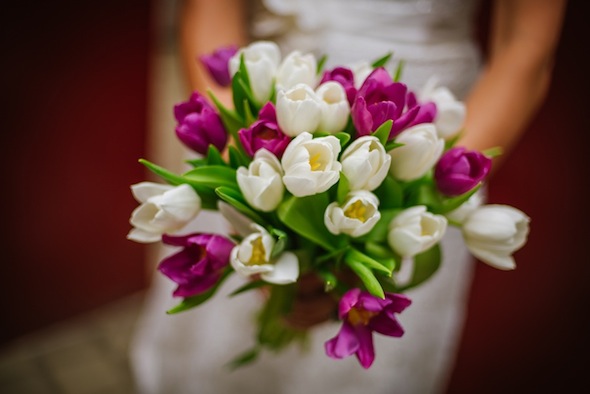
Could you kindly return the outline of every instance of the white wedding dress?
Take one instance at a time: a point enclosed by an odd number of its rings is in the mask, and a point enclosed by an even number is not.
[[[171,295],[175,285],[161,274],[156,275],[137,329],[131,352],[132,364],[140,393],[166,393],[229,394],[233,393],[280,394],[435,393],[444,392],[454,361],[463,323],[473,268],[473,263],[456,229],[452,227],[442,243],[444,260],[438,272],[422,286],[406,293],[414,303],[398,317],[406,333],[401,339],[375,335],[376,359],[371,368],[364,371],[354,356],[341,360],[332,360],[325,355],[323,343],[338,333],[340,323],[325,323],[312,330],[308,351],[294,346],[279,354],[265,352],[255,363],[231,372],[224,365],[254,344],[254,316],[260,305],[259,295],[253,291],[230,299],[226,295],[245,282],[235,275],[226,282],[215,297],[196,309],[177,315],[167,316],[164,311],[176,304]],[[394,51],[393,63],[400,59],[406,61],[402,81],[417,90],[431,76],[436,75],[440,83],[462,98],[479,73],[480,57],[472,38],[472,25],[476,2],[464,0],[265,0],[267,13],[256,13],[253,25],[254,37],[277,39],[285,54],[292,49],[312,51],[318,55],[328,54],[328,65],[350,64],[359,61],[376,59],[389,52]],[[224,233],[228,226],[216,213],[202,212],[192,229]]]

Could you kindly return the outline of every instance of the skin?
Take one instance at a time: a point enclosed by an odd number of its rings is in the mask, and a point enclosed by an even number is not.
[[[550,82],[555,50],[558,43],[567,0],[495,0],[492,5],[492,16],[488,57],[483,72],[466,99],[467,115],[464,132],[457,144],[478,151],[500,146],[504,154],[495,158],[493,167],[495,171],[520,139],[529,122],[545,99]],[[239,0],[184,0],[180,12],[180,27],[181,55],[189,89],[204,92],[209,88],[226,104],[232,103],[229,90],[217,87],[195,60],[199,54],[208,53],[219,47],[234,44],[241,46],[247,43],[246,2]],[[306,278],[302,283],[291,314],[285,320],[295,328],[307,328],[322,322],[334,315],[335,301],[331,296],[323,292],[323,284],[318,278]]]

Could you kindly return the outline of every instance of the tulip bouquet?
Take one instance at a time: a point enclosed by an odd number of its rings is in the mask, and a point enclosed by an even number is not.
[[[333,318],[341,321],[341,330],[324,345],[327,356],[338,359],[355,354],[365,369],[374,362],[373,332],[399,338],[404,332],[396,317],[412,302],[403,292],[421,284],[436,273],[442,259],[439,243],[449,225],[461,227],[467,248],[482,261],[500,269],[514,269],[513,253],[526,243],[529,218],[515,207],[481,204],[478,191],[490,170],[493,151],[475,152],[455,145],[465,117],[465,106],[447,89],[429,81],[420,92],[411,92],[401,80],[401,62],[389,71],[390,54],[370,63],[324,70],[324,60],[296,51],[283,58],[275,43],[261,41],[242,48],[224,48],[200,59],[218,83],[232,88],[233,108],[226,107],[209,91],[209,99],[197,91],[174,108],[177,138],[200,157],[188,162],[192,168],[184,174],[175,174],[149,161],[139,160],[169,184],[143,182],[132,186],[133,195],[142,204],[131,214],[129,239],[140,242],[162,242],[180,249],[162,261],[157,269],[178,285],[173,295],[183,300],[168,313],[182,312],[209,300],[232,273],[248,278],[231,296],[257,289],[264,295],[258,322],[257,346],[236,360],[237,365],[254,359],[262,348],[280,349],[306,332],[288,323],[302,281],[311,278],[322,284],[321,291],[334,300]],[[203,209],[218,210],[233,227],[231,234],[183,233],[183,228]],[[413,265],[412,275],[403,281],[397,276],[402,262]]]

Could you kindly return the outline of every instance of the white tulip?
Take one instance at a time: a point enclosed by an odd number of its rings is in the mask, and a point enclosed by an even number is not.
[[[255,99],[260,103],[264,103],[270,98],[274,84],[274,80],[281,58],[280,50],[276,43],[268,41],[257,41],[246,47],[240,49],[229,61],[229,69],[232,76],[238,71],[240,62],[241,55],[243,54],[246,68],[248,72],[251,90]]]
[[[342,164],[342,170],[349,182],[350,190],[358,190],[362,189],[371,191],[377,188],[383,181],[387,175],[391,164],[391,158],[386,152],[379,139],[373,136],[363,136],[353,141],[343,153],[340,160]]]
[[[401,256],[405,258],[414,256],[429,249],[440,241],[446,231],[447,225],[447,220],[444,216],[433,214],[427,211],[425,206],[414,206],[404,210],[395,217],[389,224],[388,242],[392,249]]]
[[[279,90],[277,93],[276,112],[278,125],[285,134],[289,136],[294,137],[304,132],[313,132],[317,130],[321,120],[321,103],[313,89],[307,85],[303,84],[298,84],[288,90]]]
[[[403,146],[396,148],[389,152],[392,159],[390,170],[391,174],[396,178],[400,180],[407,181],[418,179],[427,173],[436,163],[442,154],[444,147],[444,140],[438,137],[435,128],[433,124],[426,123],[417,125],[403,131],[396,137],[395,142],[403,144]]]
[[[345,90],[340,83],[332,81],[328,81],[318,87],[316,94],[321,104],[321,118],[318,129],[325,132],[333,134],[342,131],[346,126],[349,118],[350,108]]]
[[[163,233],[174,233],[181,229],[199,213],[201,208],[201,199],[191,186],[183,184],[176,187],[148,182],[142,182],[131,186],[132,192],[136,200],[142,204],[132,212],[130,223],[135,227],[128,233],[127,238],[136,242],[149,243],[159,241]]]
[[[324,222],[327,228],[331,233],[336,235],[342,233],[347,234],[353,237],[359,237],[369,232],[379,220],[381,215],[378,210],[379,200],[373,193],[363,190],[357,190],[349,193],[342,207],[336,202],[331,203],[325,210],[324,218]]]
[[[242,193],[249,204],[256,209],[266,212],[274,210],[282,200],[284,189],[282,181],[283,172],[279,161],[274,154],[265,149],[260,149],[256,153],[247,170],[244,166],[237,169],[237,182]]]
[[[217,208],[220,213],[227,221],[231,226],[232,231],[234,231],[242,237],[245,237],[253,232],[252,226],[255,222],[240,212],[235,208],[231,205],[219,200],[217,204]]]
[[[341,149],[339,140],[333,136],[328,136],[314,139],[310,133],[304,132],[292,140],[285,150],[281,161],[285,175],[283,177],[283,182],[288,191],[297,197],[312,195],[323,192],[327,190],[338,181],[340,175],[341,165],[337,160]]]
[[[463,235],[467,248],[476,258],[496,268],[504,270],[510,270],[515,268],[515,262],[512,254],[523,246],[526,242],[529,231],[530,218],[520,210],[506,205],[484,205],[473,212],[469,215],[463,225]]]
[[[276,76],[276,81],[277,89],[289,89],[300,83],[301,83],[311,86],[315,86],[317,82],[317,62],[315,58],[312,54],[307,54],[303,55],[300,51],[293,51],[283,60],[278,69]]]
[[[249,235],[238,245],[232,249],[230,257],[230,262],[235,271],[244,277],[248,277],[259,274],[263,280],[276,284],[286,284],[295,282],[299,275],[299,265],[297,256],[291,252],[284,252],[275,259],[271,259],[271,253],[275,243],[274,238],[262,227],[254,224],[253,228],[258,231]]]
[[[354,78],[354,85],[356,89],[360,88],[366,79],[374,70],[372,66],[366,61],[362,61],[354,64],[350,66],[351,71],[352,70]]]
[[[436,79],[430,79],[422,90],[419,96],[421,102],[434,102],[438,111],[434,120],[438,135],[445,140],[449,140],[457,135],[462,130],[466,115],[466,107],[464,103],[456,99],[452,92],[448,88],[441,86],[437,86]]]

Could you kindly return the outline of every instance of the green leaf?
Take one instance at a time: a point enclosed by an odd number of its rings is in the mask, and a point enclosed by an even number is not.
[[[237,369],[243,366],[250,364],[255,361],[258,357],[261,349],[257,346],[247,351],[242,353],[235,358],[227,364],[227,368],[232,371]]]
[[[149,169],[152,172],[168,182],[170,184],[175,186],[181,184],[186,183],[185,179],[180,175],[175,174],[169,171],[162,167],[148,161],[144,159],[139,159],[139,162]]]
[[[233,188],[227,187],[216,187],[215,192],[219,198],[229,204],[261,226],[267,226],[266,221],[247,204],[240,192],[239,192]]]
[[[329,251],[337,250],[342,246],[343,238],[337,237],[329,232],[324,225],[324,212],[330,201],[326,192],[310,196],[298,198],[294,196],[289,197],[280,204],[277,210],[278,215],[281,221],[289,228],[298,234],[316,244]]]
[[[225,166],[226,164],[221,155],[219,151],[214,145],[210,144],[208,148],[207,157],[206,155],[208,165],[220,165]]]
[[[372,68],[376,68],[385,66],[389,61],[391,58],[393,54],[393,52],[389,52],[389,53],[382,57],[376,60],[371,64]]]
[[[371,294],[380,298],[384,300],[384,292],[382,287],[380,283],[373,273],[368,267],[361,263],[355,260],[345,260],[344,261],[361,280],[366,288]]]
[[[231,144],[228,148],[230,166],[235,169],[239,168],[239,167],[243,166],[247,168],[251,160],[246,154]],[[241,143],[240,146],[241,148]]]
[[[209,290],[201,294],[195,296],[184,298],[182,302],[165,313],[170,314],[174,314],[182,312],[191,309],[200,305],[211,298],[216,292],[220,286],[227,278],[233,271],[232,269],[226,269],[216,284]]]
[[[216,107],[219,113],[225,128],[236,142],[238,137],[237,133],[241,128],[245,127],[244,121],[236,112],[229,109],[224,106],[217,98],[213,93],[209,89],[208,94],[211,99]]]
[[[437,271],[440,266],[441,256],[440,246],[437,244],[431,248],[424,252],[415,256],[414,259],[414,270],[410,282],[406,285],[402,287],[403,291],[421,284],[431,277]]]
[[[474,194],[479,190],[482,184],[480,183],[475,187],[471,190],[461,195],[456,197],[443,199],[437,208],[432,212],[439,214],[445,214],[454,210],[461,206],[464,203]]]
[[[392,140],[390,141],[389,141],[384,145],[386,152],[389,152],[394,149],[400,147],[404,145],[403,143],[398,143],[393,140]]]
[[[345,132],[339,132],[334,134],[333,135],[333,136],[339,139],[341,147],[344,148],[351,138],[351,135]]]
[[[502,147],[498,146],[495,146],[497,147],[490,148],[483,151],[482,154],[489,158],[492,158],[497,157],[503,154],[503,150]]]
[[[243,104],[244,110],[244,114],[246,125],[249,126],[255,122],[256,118],[253,114],[252,111],[251,107],[248,101],[249,100],[244,100]]]
[[[277,237],[275,244],[272,249],[271,254],[271,258],[275,258],[279,256],[284,250],[287,244],[288,238],[287,234],[283,231],[278,229],[273,228],[269,233]]]
[[[432,181],[423,179],[423,180],[412,185],[408,190],[407,196],[408,196],[407,206],[421,205],[425,205],[429,211],[436,213],[440,212],[441,198],[440,194],[436,189]]]
[[[186,163],[192,166],[193,167],[198,167],[206,165],[208,165],[208,163],[207,159],[200,158],[198,159],[192,159],[186,160]]]
[[[396,256],[392,250],[378,243],[370,242],[365,243],[365,249],[367,254],[372,257],[385,267],[392,272],[396,269]]]
[[[331,272],[327,270],[321,269],[317,269],[317,274],[321,277],[324,282],[324,291],[327,292],[331,291],[336,288],[338,284],[338,280],[336,276]]]
[[[343,172],[340,172],[340,177],[338,182],[337,191],[337,201],[340,206],[341,206],[345,203],[346,199],[347,196],[350,191],[349,181]]]
[[[250,281],[241,286],[228,295],[230,296],[228,297],[233,297],[242,293],[268,285],[268,282],[266,282],[262,280],[258,280],[254,281]]]
[[[322,73],[324,66],[328,58],[329,57],[325,54],[321,56],[321,57],[318,61],[316,70],[316,74],[318,75]]]
[[[402,207],[403,203],[403,190],[401,186],[394,178],[390,176],[386,176],[386,177],[379,187],[374,191],[375,195],[379,198],[379,207],[380,211],[387,209],[391,209],[398,208]]]
[[[386,121],[375,130],[376,131],[372,133],[372,136],[377,137],[383,146],[385,147],[388,141],[389,137],[393,124],[393,120],[391,120],[391,119]]]
[[[398,62],[396,69],[394,73],[393,81],[395,82],[399,82],[400,81],[404,66],[405,66],[405,63],[403,59]]]
[[[215,165],[198,167],[188,171],[183,176],[186,183],[195,184],[209,187],[213,189],[222,186],[230,187],[238,190],[238,187],[236,177],[236,170],[225,166]]]
[[[360,263],[371,269],[378,271],[388,276],[392,276],[392,269],[390,269],[381,264],[380,262],[367,255],[356,249],[352,248],[346,252],[344,257],[345,261],[355,261]]]

